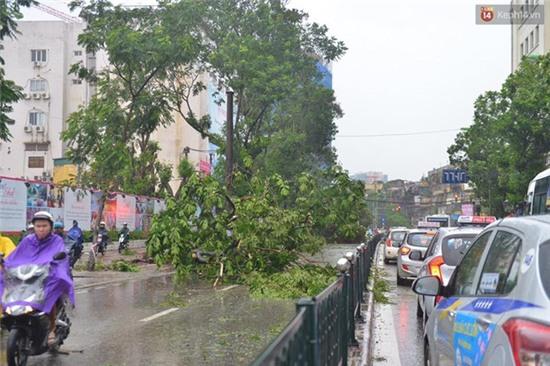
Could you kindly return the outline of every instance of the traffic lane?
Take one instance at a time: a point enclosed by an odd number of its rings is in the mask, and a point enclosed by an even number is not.
[[[208,288],[182,288],[175,291],[170,276],[165,276],[100,286],[77,291],[77,306],[71,313],[72,326],[70,335],[62,349],[65,354],[52,355],[48,354],[29,358],[29,365],[202,365],[228,365],[247,364],[262,350],[277,333],[295,315],[295,305],[289,301],[259,300],[251,299],[245,287],[227,287],[225,291]],[[4,335],[0,348],[2,362],[5,362],[5,349],[6,339]]]
[[[417,301],[416,296],[410,288],[410,284],[407,286],[397,286],[396,279],[397,265],[393,262],[389,264],[380,264],[384,267],[385,278],[390,284],[391,291],[387,295],[391,304],[389,304],[393,318],[393,324],[397,340],[396,348],[399,350],[399,356],[402,365],[418,366],[423,365],[423,332],[421,319],[417,318],[416,313]]]

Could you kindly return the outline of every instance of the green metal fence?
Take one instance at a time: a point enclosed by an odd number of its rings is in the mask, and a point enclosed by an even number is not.
[[[262,353],[250,366],[328,366],[347,365],[348,355],[348,347],[358,345],[355,336],[355,321],[361,318],[361,304],[364,300],[376,246],[382,237],[376,236],[366,244],[361,244],[355,251],[346,253],[345,257],[339,260],[337,266],[340,272],[338,279],[318,295],[312,298],[300,299],[297,303],[297,314],[282,332]]]

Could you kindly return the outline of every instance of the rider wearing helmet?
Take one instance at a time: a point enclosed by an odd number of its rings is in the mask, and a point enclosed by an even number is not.
[[[64,239],[65,239],[64,230],[64,226],[63,222],[57,221],[55,221],[53,226],[54,232],[57,235]]]
[[[49,265],[50,269],[48,278],[44,286],[45,295],[43,303],[37,304],[32,304],[39,310],[49,314],[50,318],[50,333],[48,337],[48,343],[51,344],[55,342],[55,330],[57,310],[57,302],[64,296],[68,296],[74,305],[74,286],[70,275],[68,258],[54,260],[55,255],[65,250],[63,239],[59,236],[54,234],[53,230],[54,222],[52,215],[46,211],[39,211],[33,215],[32,223],[34,227],[35,234],[26,236],[17,247],[5,261],[3,265],[7,268],[14,268],[19,266],[31,264],[44,265]],[[0,290],[3,292],[3,285]]]

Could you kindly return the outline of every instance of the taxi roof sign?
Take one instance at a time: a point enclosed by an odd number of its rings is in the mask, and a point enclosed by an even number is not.
[[[437,222],[419,221],[417,225],[418,228],[440,228],[441,223],[439,222]]]
[[[460,216],[458,219],[458,224],[463,225],[488,225],[496,221],[497,220],[495,216]]]

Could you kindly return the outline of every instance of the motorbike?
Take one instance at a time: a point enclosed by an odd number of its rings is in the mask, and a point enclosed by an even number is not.
[[[29,356],[39,355],[49,351],[57,352],[70,332],[71,322],[67,314],[67,300],[62,298],[57,301],[56,339],[52,345],[48,346],[48,338],[50,323],[49,315],[37,310],[29,305],[20,305],[21,302],[41,304],[45,298],[44,281],[49,274],[49,265],[39,265],[29,264],[7,269],[6,268],[4,276],[5,285],[3,299],[3,303],[8,304],[4,310],[1,322],[3,328],[9,330],[7,345],[7,366],[26,366]],[[54,255],[54,260],[64,260],[67,255],[64,251]]]
[[[119,236],[119,245],[118,250],[119,254],[123,252],[122,251],[128,248],[129,242],[129,234],[127,233],[121,233]]]
[[[104,256],[106,249],[108,237],[104,234],[98,233],[96,242],[92,245],[88,254],[88,258],[87,269],[89,271],[93,271],[95,267],[96,259],[97,255],[100,254]]]
[[[69,236],[65,239],[65,244],[66,252],[68,253],[70,266],[72,268],[74,268],[75,263],[79,260],[82,254],[83,244]]]

